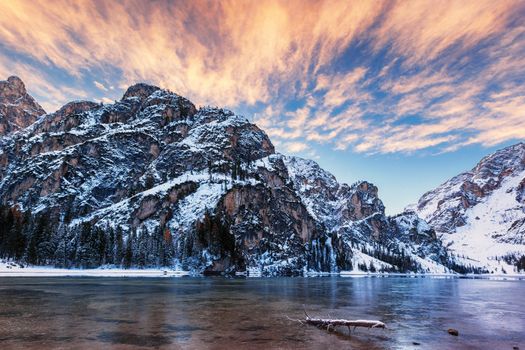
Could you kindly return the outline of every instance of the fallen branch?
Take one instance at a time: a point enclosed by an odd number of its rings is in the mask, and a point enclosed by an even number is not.
[[[313,325],[319,328],[325,328],[329,331],[333,330],[338,326],[348,327],[349,331],[351,331],[351,328],[361,327],[368,328],[386,328],[386,326],[383,322],[376,320],[357,320],[335,319],[312,318],[305,312],[306,317],[304,322],[307,324]]]
[[[376,320],[357,320],[335,319],[328,319],[310,318],[306,318],[305,322],[308,324],[313,325],[324,328],[327,328],[339,326],[353,327],[378,328],[385,328],[386,326],[384,323]]]

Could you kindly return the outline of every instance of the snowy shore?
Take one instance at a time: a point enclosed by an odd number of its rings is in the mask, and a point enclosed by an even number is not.
[[[36,266],[22,267],[16,263],[0,261],[0,277],[20,277],[24,276],[29,277],[51,277],[55,276],[60,277],[180,277],[190,275],[187,271],[164,269],[132,269],[110,268],[84,269],[70,269],[56,268],[49,266]]]
[[[110,268],[84,269],[66,269],[42,266],[36,266],[22,267],[13,263],[8,263],[0,262],[0,278],[5,277],[156,277],[178,277],[191,276],[190,272],[180,270],[158,269],[132,269]],[[465,275],[450,273],[429,273],[425,274],[417,273],[375,273],[355,271],[342,271],[338,273],[308,273],[304,277],[348,277],[352,278],[367,277],[394,277],[453,278],[510,279],[525,280],[525,274],[469,274]],[[248,275],[247,277],[261,277]]]

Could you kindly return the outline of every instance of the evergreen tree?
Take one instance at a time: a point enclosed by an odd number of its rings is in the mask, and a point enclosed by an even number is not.
[[[107,246],[105,258],[106,263],[111,265],[115,264],[115,233],[112,227],[108,226],[106,229],[107,235],[107,242],[106,244]]]
[[[6,216],[7,212],[5,207],[1,205],[0,206],[0,257],[4,257],[7,253],[7,243],[6,245],[7,234],[9,227],[6,222]]]
[[[50,233],[49,220],[48,215],[42,214],[38,217],[36,226],[33,231],[28,245],[26,256],[28,263],[36,265],[41,264],[47,263],[54,250],[50,245]]]
[[[171,231],[166,227],[163,231],[162,249],[163,249],[162,255],[163,257],[162,266],[171,266],[172,264],[173,259],[174,255],[173,243]]]
[[[90,222],[84,222],[81,226],[80,231],[80,235],[78,244],[77,248],[76,257],[77,262],[81,267],[85,268],[89,268],[95,265],[93,260],[95,253],[92,246],[92,226]]]
[[[17,208],[9,209],[12,219],[11,223],[6,225],[4,229],[8,230],[7,234],[5,238],[5,245],[6,253],[8,253],[3,255],[13,259],[18,260],[22,258],[25,248],[26,244],[26,238],[23,231],[25,217]]]
[[[95,231],[95,242],[96,246],[95,246],[97,265],[98,266],[105,264],[106,252],[107,247],[106,236],[104,232],[101,228],[97,227]]]
[[[123,235],[122,228],[118,225],[115,234],[115,248],[114,263],[119,266],[123,264],[124,253],[124,248]]]
[[[516,264],[518,272],[523,271],[521,270],[525,271],[525,255],[522,255],[520,259],[518,260]]]
[[[126,247],[123,260],[123,264],[125,268],[129,268],[132,266],[133,260],[133,248],[134,234],[130,233],[126,242]]]
[[[147,229],[145,229],[138,235],[137,240],[137,247],[135,251],[135,261],[137,266],[140,267],[145,267],[147,263],[147,243],[148,245],[147,239],[149,235]]]

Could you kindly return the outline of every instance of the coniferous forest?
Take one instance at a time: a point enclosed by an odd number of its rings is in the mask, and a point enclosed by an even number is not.
[[[138,234],[134,231],[128,236],[123,234],[122,227],[109,227],[102,228],[93,226],[89,221],[70,228],[67,217],[57,218],[44,214],[34,215],[29,212],[23,212],[15,208],[0,206],[0,258],[10,259],[33,265],[48,265],[67,268],[92,268],[104,265],[111,265],[124,268],[139,267],[168,266],[172,264],[174,253],[170,229],[162,228],[150,233],[145,230]]]

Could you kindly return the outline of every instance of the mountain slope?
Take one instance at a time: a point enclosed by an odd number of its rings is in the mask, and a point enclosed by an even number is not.
[[[82,100],[69,103],[56,112],[41,117],[31,126],[0,141],[0,202],[3,206],[0,227],[0,254],[34,264],[90,267],[103,265],[132,266],[173,266],[197,272],[236,272],[249,271],[266,275],[301,274],[307,272],[335,272],[343,270],[446,272],[451,263],[446,251],[431,229],[418,217],[408,213],[392,218],[386,217],[375,186],[364,181],[351,186],[340,184],[314,162],[277,154],[267,135],[255,125],[227,110],[207,107],[197,110],[190,101],[169,91],[145,84],[137,84],[128,89],[121,100],[107,106]]]
[[[333,234],[336,250],[339,257],[345,257],[347,247],[352,247],[351,267],[363,269],[369,265],[392,269],[392,263],[397,264],[401,261],[408,266],[419,266],[416,270],[431,272],[448,272],[443,266],[449,263],[447,253],[431,228],[422,220],[412,213],[403,213],[391,218],[385,215],[385,208],[378,196],[378,188],[365,181],[359,181],[350,186],[346,184],[339,184],[333,175],[320,168],[318,164],[313,161],[295,157],[283,157],[292,180],[293,186],[314,218],[324,223],[325,228]]]
[[[520,143],[498,151],[482,159],[472,170],[456,176],[435,189],[424,194],[419,201],[416,208],[417,214],[426,220],[437,231],[454,254],[464,257],[471,264],[484,267],[493,272],[511,272],[516,270],[516,264],[525,252],[525,143]]]

